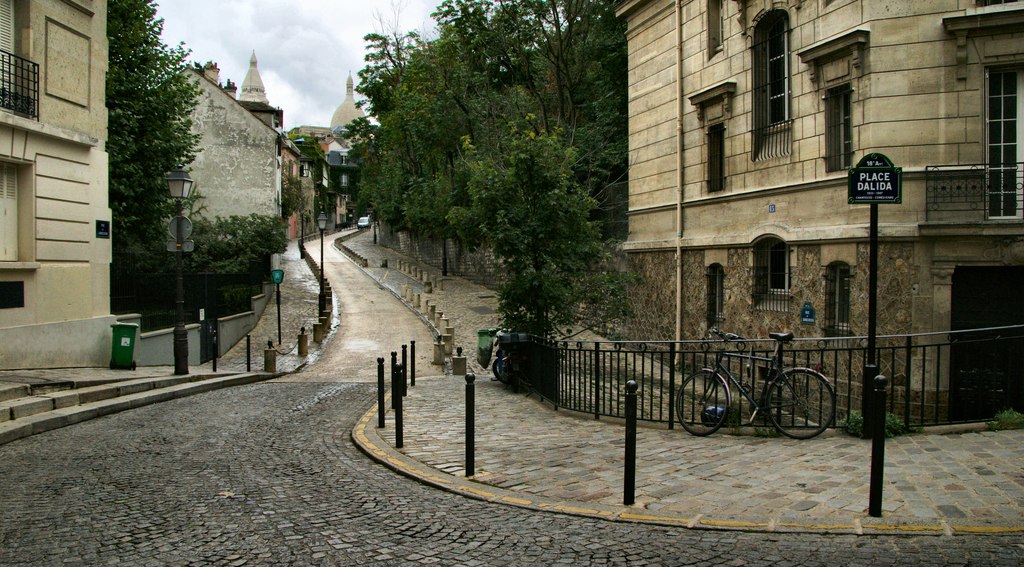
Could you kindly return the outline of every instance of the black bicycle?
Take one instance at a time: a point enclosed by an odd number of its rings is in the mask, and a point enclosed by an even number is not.
[[[810,368],[781,369],[782,349],[784,344],[793,340],[793,333],[770,333],[769,337],[777,342],[772,358],[739,352],[728,352],[724,349],[716,353],[715,367],[698,370],[685,379],[675,397],[675,406],[677,418],[683,427],[692,435],[705,436],[714,433],[725,423],[731,414],[739,415],[738,422],[743,422],[740,408],[733,406],[732,387],[736,389],[750,404],[751,411],[746,422],[748,426],[762,412],[780,433],[794,439],[807,439],[818,435],[831,425],[834,417],[836,400],[834,388],[822,374]],[[759,395],[754,397],[755,383],[753,376],[749,387],[738,380],[722,362],[725,358],[739,358],[767,368]],[[716,335],[726,342],[743,341],[743,337],[711,328],[708,333]]]

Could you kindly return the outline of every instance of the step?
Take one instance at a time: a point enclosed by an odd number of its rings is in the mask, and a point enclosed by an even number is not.
[[[68,380],[11,374],[5,374],[0,377],[0,382],[16,386],[20,385],[27,387],[29,392],[27,395],[36,395],[73,389],[75,385],[74,382]],[[0,401],[4,401],[1,397]]]
[[[30,395],[30,390],[28,386],[24,384],[4,382],[0,381],[0,403]]]
[[[52,410],[54,409],[54,402],[52,398],[39,396],[28,396],[0,403],[0,417],[6,414],[8,420],[16,420]]]

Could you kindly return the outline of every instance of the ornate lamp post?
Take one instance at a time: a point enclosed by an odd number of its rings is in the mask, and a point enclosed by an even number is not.
[[[173,331],[173,351],[175,371],[174,375],[185,375],[189,373],[188,366],[188,339],[184,314],[183,266],[184,243],[187,236],[185,232],[185,218],[183,214],[183,201],[189,197],[193,182],[187,172],[181,168],[169,173],[166,178],[170,195],[176,201],[177,215],[173,221],[175,228],[176,286],[176,321]]]
[[[319,313],[323,313],[326,309],[325,289],[324,278],[324,234],[327,224],[327,216],[325,212],[321,211],[317,218],[317,222],[320,232],[320,284],[318,301],[319,303]]]

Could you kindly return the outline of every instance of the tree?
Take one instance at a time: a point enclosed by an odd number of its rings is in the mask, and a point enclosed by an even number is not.
[[[185,75],[187,51],[183,46],[168,47],[160,40],[164,20],[157,18],[154,0],[109,0],[108,8],[109,67],[106,86],[106,102],[109,114],[109,133],[107,145],[109,164],[109,194],[116,248],[120,250],[139,247],[151,247],[154,241],[164,243],[166,219],[173,215],[173,204],[167,193],[165,178],[167,172],[192,162],[197,152],[200,136],[191,132],[191,114],[197,103],[200,90]]]

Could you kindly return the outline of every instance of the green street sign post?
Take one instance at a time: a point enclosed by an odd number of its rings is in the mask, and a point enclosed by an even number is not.
[[[862,412],[864,420],[864,436],[866,437],[884,422],[884,415],[877,416],[872,401],[875,377],[879,375],[876,359],[878,243],[878,204],[902,204],[902,168],[896,167],[888,157],[880,153],[871,153],[864,156],[848,174],[848,200],[850,204],[870,204],[869,233],[869,292],[867,348],[863,376]],[[869,500],[869,514],[876,517],[881,515],[882,471],[872,465]]]
[[[272,282],[276,285],[277,320],[278,341],[278,345],[280,345],[282,341],[281,320],[281,298],[280,285],[283,281],[284,277],[284,271],[280,269],[276,269],[271,271]]]

